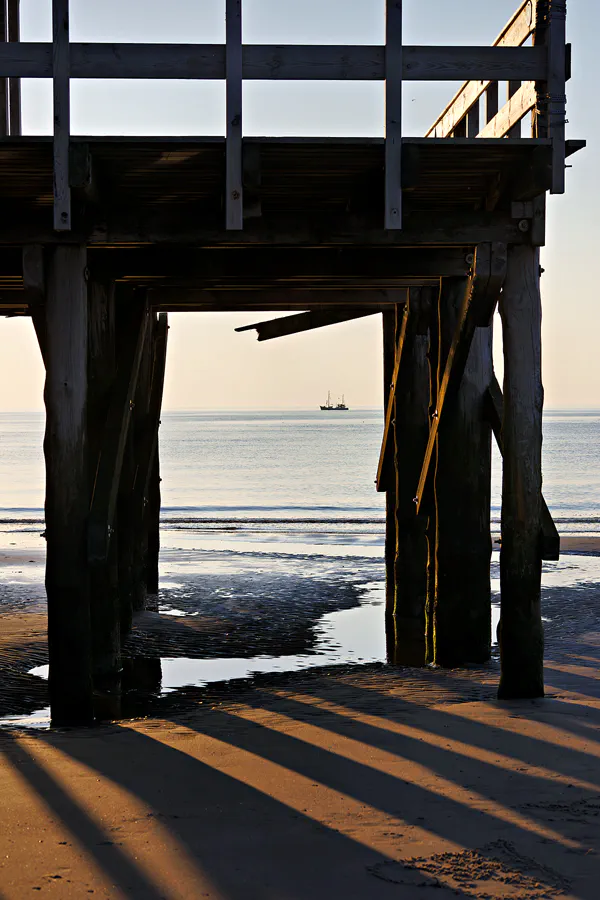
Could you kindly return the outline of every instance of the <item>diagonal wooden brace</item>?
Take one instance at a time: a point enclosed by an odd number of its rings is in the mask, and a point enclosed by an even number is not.
[[[560,536],[543,495],[541,501],[540,546],[540,556],[542,560],[558,561],[560,557]],[[502,431],[503,415],[503,395],[495,375],[486,394],[485,412],[495,437],[500,454],[503,455],[504,448]]]
[[[313,310],[236,328],[235,332],[243,332],[253,330],[257,330],[259,342],[316,329],[380,313],[382,309],[375,306],[366,308]]]
[[[107,561],[114,521],[125,448],[129,431],[140,368],[150,316],[147,304],[142,317],[133,359],[126,351],[119,363],[112,401],[108,413],[97,469],[88,523],[88,560],[91,565],[99,565]]]
[[[457,397],[467,361],[476,327],[485,327],[490,324],[506,274],[507,254],[506,244],[479,244],[476,250],[473,268],[466,285],[465,294],[459,318],[452,343],[449,349],[439,390],[438,405],[433,415],[424,459],[415,498],[416,512],[420,512],[421,504],[430,475],[433,452],[445,405],[454,401]]]
[[[391,458],[392,448],[391,432],[392,432],[396,388],[400,371],[404,346],[406,338],[410,303],[405,303],[395,355],[395,360],[386,413],[383,437],[377,473],[376,486],[378,492],[383,492],[387,490],[386,477]]]

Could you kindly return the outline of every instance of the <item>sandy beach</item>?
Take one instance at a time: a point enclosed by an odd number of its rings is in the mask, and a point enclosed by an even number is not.
[[[3,826],[0,832],[0,898],[14,900],[39,892],[59,898],[211,898],[221,900],[297,900],[440,897],[595,900],[600,869],[600,678],[599,585],[565,585],[574,555],[599,553],[598,538],[572,538],[562,541],[567,560],[545,590],[547,698],[539,702],[497,703],[498,659],[483,668],[451,671],[398,669],[379,664],[337,666],[173,690],[147,697],[142,717],[80,730],[0,729]],[[27,673],[46,661],[44,609],[39,597],[44,560],[26,551],[4,552],[0,561],[4,572],[15,573],[0,640],[1,714],[33,712],[46,704],[46,681]],[[245,618],[230,605],[230,621],[213,616],[177,617],[149,611],[138,618],[130,645],[152,657],[188,653],[200,641],[217,656],[257,617]],[[301,647],[311,635],[289,621],[291,647]],[[263,638],[265,648],[283,636],[278,626]]]

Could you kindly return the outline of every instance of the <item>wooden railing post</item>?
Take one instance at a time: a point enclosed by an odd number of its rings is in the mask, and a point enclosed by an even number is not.
[[[53,0],[53,91],[54,113],[54,227],[56,231],[69,231],[71,227],[71,202],[69,168],[70,130],[70,49],[69,0]]]
[[[8,85],[9,111],[9,130],[11,135],[20,135],[22,131],[21,108],[21,83],[19,78],[10,78]],[[7,40],[11,43],[16,43],[20,42],[20,0],[3,0],[6,4],[6,14]]]
[[[402,0],[387,0],[386,11],[385,86],[386,108],[385,190],[385,228],[389,230],[397,230],[402,228],[402,78],[403,71],[402,52]]]
[[[242,104],[242,0],[226,0],[226,113],[227,121],[226,146],[226,230],[243,230],[243,160],[242,151],[243,129]]]
[[[551,193],[560,194],[565,192],[565,176],[566,94],[567,67],[566,62],[566,0],[537,0],[537,26],[534,38],[534,45],[544,44],[548,50],[548,75],[547,82],[536,82],[537,103],[534,121],[534,137],[548,137],[552,139],[552,178]]]
[[[5,77],[0,77],[0,137],[6,136],[9,130],[8,115],[9,111],[8,90],[8,79]],[[6,0],[0,0],[0,44],[7,44],[7,29]]]

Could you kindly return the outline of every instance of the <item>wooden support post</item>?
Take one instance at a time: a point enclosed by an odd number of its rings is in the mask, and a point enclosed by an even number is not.
[[[402,79],[403,75],[402,52],[402,0],[386,0],[386,37],[385,60],[386,133],[385,152],[385,228],[389,230],[402,229]]]
[[[395,590],[396,523],[396,490],[388,485],[386,492],[386,525],[385,548],[386,588],[386,632],[389,638],[393,631],[393,614]],[[391,309],[382,312],[383,340],[384,411],[387,413],[393,376],[396,348],[396,309]],[[390,443],[394,438],[390,437]]]
[[[153,367],[147,432],[145,448],[145,481],[140,480],[138,488],[138,498],[143,494],[146,511],[147,554],[146,559],[146,586],[149,594],[157,594],[159,585],[160,519],[161,494],[160,485],[159,431],[164,387],[168,333],[168,315],[163,313],[158,316],[153,338]]]
[[[541,614],[541,564],[539,540],[541,521],[541,459],[543,391],[541,377],[541,311],[539,249],[526,246],[511,246],[508,255],[508,269],[500,304],[503,332],[504,360],[504,399],[503,436],[504,452],[502,490],[502,540],[500,558],[501,593],[501,618],[498,632],[501,660],[499,695],[502,699],[542,697],[544,693],[543,668],[544,641]]]
[[[425,614],[428,572],[428,546],[425,517],[416,517],[414,511],[414,490],[428,439],[430,390],[428,353],[429,347],[429,320],[432,302],[437,303],[437,291],[428,288],[410,290],[407,333],[397,386],[394,421],[396,526],[397,537],[394,571],[395,592],[393,613],[394,629],[393,663],[403,665],[422,666],[425,661]]]
[[[8,84],[9,108],[9,133],[12,135],[22,135],[21,89],[21,82],[19,78],[10,78]],[[9,43],[16,43],[20,42],[20,0],[1,0],[6,3],[7,17],[7,38]]]
[[[508,81],[508,100],[514,97],[520,90],[522,86],[521,81],[515,80]],[[519,121],[512,126],[508,132],[508,137],[512,139],[521,137],[522,131],[521,121]]]
[[[491,601],[490,564],[492,548],[490,521],[491,486],[491,428],[484,410],[486,395],[492,376],[492,326],[475,330],[457,397],[446,409],[439,431],[435,493],[437,518],[437,566],[434,608],[434,663],[447,667],[486,662],[491,654]],[[446,279],[443,286],[441,308],[442,357],[447,354],[455,332],[465,288],[464,279]]]
[[[50,253],[46,307],[46,337],[47,341],[45,397],[46,413],[46,431],[44,445],[46,465],[46,532],[47,542],[46,587],[48,602],[49,681],[52,722],[57,725],[88,724],[93,720],[92,698],[89,572],[86,554],[86,529],[89,506],[89,487],[86,447],[87,362],[88,352],[88,311],[85,248],[66,244],[55,247]]]
[[[435,637],[434,622],[437,568],[436,562],[438,534],[437,509],[435,492],[436,480],[435,477],[424,480],[422,495],[413,498],[418,511],[423,518],[427,544],[427,576],[425,614],[425,662],[432,665],[435,657]],[[428,414],[429,430],[427,448],[425,452],[426,458],[430,453],[430,463],[433,474],[437,470],[438,448],[437,429],[432,443],[431,440],[433,428],[437,421],[442,375],[440,318],[441,302],[441,284],[440,289],[429,311],[429,338],[427,358],[429,373],[429,403]]]
[[[9,113],[9,83],[7,78],[0,78],[0,138],[9,134],[9,123],[8,119]],[[8,38],[7,29],[6,0],[0,0],[0,43],[5,44]]]
[[[146,567],[146,582],[148,595],[157,595],[159,590],[160,531],[161,490],[160,463],[160,458],[157,446],[152,463],[148,488],[148,547]]]
[[[226,230],[243,230],[243,127],[242,104],[243,87],[242,76],[242,0],[226,0],[226,111],[227,121],[226,144]]]
[[[566,91],[567,69],[566,46],[566,0],[537,0],[537,26],[534,38],[534,45],[546,45],[548,52],[548,77],[546,82],[536,82],[537,100],[536,114],[534,120],[534,137],[550,137],[552,141],[552,178],[551,193],[564,193],[565,181]]]
[[[121,662],[119,594],[117,558],[117,543],[113,535],[107,557],[91,559],[91,605],[93,668],[93,678],[95,693],[95,712],[101,717],[118,714]],[[88,408],[88,451],[91,488],[90,496],[94,496],[108,413],[110,408],[116,375],[115,314],[114,304],[115,286],[108,282],[92,281],[89,286],[89,314],[88,371],[89,385]],[[100,697],[113,699],[108,709],[100,708]]]
[[[52,0],[53,20],[53,92],[54,112],[54,230],[59,231],[69,231],[71,227],[71,200],[69,166],[70,138],[70,47],[69,0]]]

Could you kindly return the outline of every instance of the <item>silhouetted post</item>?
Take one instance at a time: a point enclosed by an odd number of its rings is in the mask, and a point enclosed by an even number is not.
[[[107,416],[112,397],[116,373],[114,284],[93,279],[89,286],[89,349],[88,372],[89,382],[88,405],[88,444],[90,487],[92,497],[96,486],[96,476],[105,433]],[[94,687],[96,691],[118,693],[121,663],[117,539],[113,530],[109,546],[108,558],[93,564],[91,576],[91,608]]]
[[[430,289],[412,289],[409,294],[409,312],[406,335],[396,393],[395,433],[396,531],[394,626],[395,640],[393,661],[397,664],[420,666],[425,663],[425,608],[427,592],[428,549],[425,517],[416,517],[414,498],[427,442],[429,427],[429,368],[428,364]]]
[[[536,698],[544,695],[543,672],[544,643],[540,601],[541,579],[540,530],[541,522],[541,461],[543,390],[541,376],[541,311],[539,249],[529,246],[510,246],[507,275],[500,301],[503,333],[504,370],[502,516],[502,540],[500,558],[501,590],[501,618],[499,632],[501,660],[500,698]]]
[[[49,683],[52,720],[55,725],[88,724],[93,720],[92,695],[92,654],[90,620],[90,596],[86,538],[90,495],[87,465],[87,420],[88,306],[86,272],[86,249],[80,246],[63,244],[49,251],[46,306],[46,378],[44,395],[46,410],[46,429],[44,445],[46,468],[46,499],[45,503],[47,550],[46,575],[50,677]]]
[[[438,525],[437,516],[436,481],[435,476],[428,479],[422,502],[420,515],[424,517],[428,552],[427,573],[427,589],[425,609],[425,663],[435,663],[435,604],[436,596]],[[429,336],[427,358],[429,373],[428,379],[429,387],[429,407],[428,412],[429,428],[436,414],[440,387],[441,347],[440,320],[441,290],[432,302],[429,314]],[[439,441],[439,434],[433,448],[431,466],[434,474],[437,468]]]
[[[386,525],[385,548],[386,586],[386,630],[389,638],[393,625],[395,586],[396,527],[396,490],[391,487],[386,492]],[[396,310],[392,308],[382,312],[383,341],[384,413],[387,410],[393,374],[396,348]],[[393,442],[393,433],[389,439]]]
[[[447,667],[488,661],[491,651],[491,601],[490,564],[492,547],[490,521],[491,491],[491,427],[484,413],[485,396],[493,375],[492,352],[492,326],[476,329],[457,397],[445,407],[439,431],[436,479],[437,538],[437,567],[435,597],[435,663]],[[442,355],[445,359],[455,333],[466,288],[466,279],[457,278],[444,280],[441,303]]]

